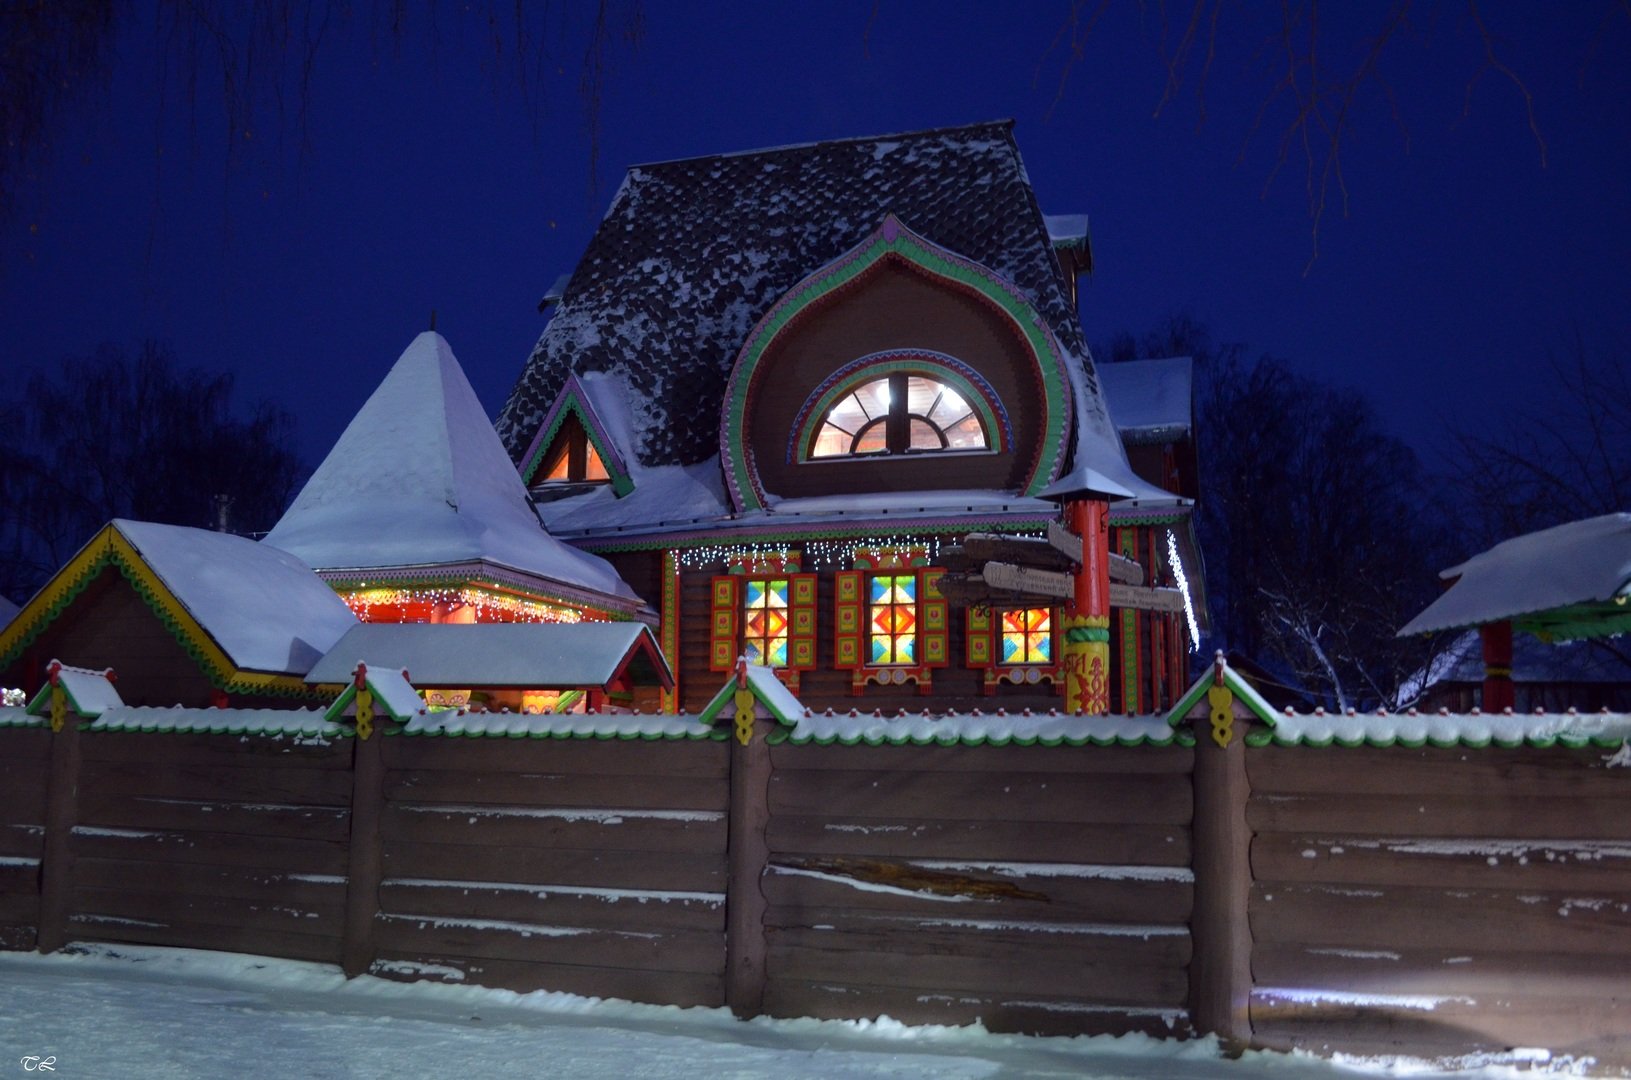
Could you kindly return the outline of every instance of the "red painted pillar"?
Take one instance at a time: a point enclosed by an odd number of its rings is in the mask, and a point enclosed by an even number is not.
[[[1082,539],[1082,560],[1074,579],[1074,596],[1061,621],[1064,633],[1063,662],[1066,678],[1066,710],[1102,716],[1109,713],[1109,623],[1108,502],[1076,498],[1065,503],[1066,527]]]
[[[1515,694],[1512,682],[1513,644],[1512,627],[1509,621],[1481,625],[1479,629],[1485,670],[1482,694],[1482,709],[1487,712],[1497,712],[1515,706]]]

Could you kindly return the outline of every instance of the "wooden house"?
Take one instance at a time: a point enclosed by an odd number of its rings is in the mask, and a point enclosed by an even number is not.
[[[1189,523],[1192,498],[1131,469],[1076,315],[1075,276],[1091,265],[1085,219],[1043,217],[1007,122],[649,164],[629,170],[496,424],[553,535],[603,557],[660,612],[659,637],[679,680],[666,708],[700,709],[741,654],[772,669],[810,708],[1065,708],[1067,652],[1086,656],[1073,670],[1092,671],[1089,711],[1151,711],[1172,703],[1185,684],[1185,659],[1196,634],[1192,588],[1201,571]],[[1082,560],[1101,606],[1087,612],[1043,565],[997,580],[962,549],[969,534],[1040,537],[1060,513],[1050,494],[1092,507]],[[950,599],[940,586],[971,571],[982,580]],[[1112,536],[1121,560],[1113,586],[1107,574]]]

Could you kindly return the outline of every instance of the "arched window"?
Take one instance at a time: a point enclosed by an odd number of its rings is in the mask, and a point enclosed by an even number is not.
[[[926,375],[896,371],[861,384],[832,404],[821,418],[807,455],[812,459],[878,454],[893,454],[947,450],[991,450],[996,447],[977,408],[956,387]]]

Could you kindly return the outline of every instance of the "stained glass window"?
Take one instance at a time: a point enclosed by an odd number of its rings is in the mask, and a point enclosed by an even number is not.
[[[1003,611],[1002,616],[1002,663],[1007,664],[1046,664],[1052,662],[1051,610],[1046,608]]]
[[[787,579],[749,579],[744,582],[743,651],[749,663],[771,667],[785,667],[788,662],[788,601],[789,583]]]
[[[917,578],[915,574],[900,575],[875,575],[869,578],[869,631],[868,661],[869,665],[914,664],[917,660]]]

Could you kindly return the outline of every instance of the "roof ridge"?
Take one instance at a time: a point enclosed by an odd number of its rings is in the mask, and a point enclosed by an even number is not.
[[[784,153],[807,149],[857,143],[925,138],[980,129],[1000,129],[1011,135],[1015,122],[1012,117],[964,124],[897,132],[814,140],[741,150],[701,154],[632,164],[625,172],[713,160],[724,160]]]

